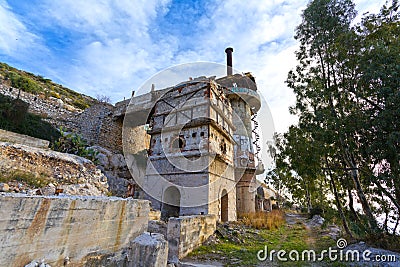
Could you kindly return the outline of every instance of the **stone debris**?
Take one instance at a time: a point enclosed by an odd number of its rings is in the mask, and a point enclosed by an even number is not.
[[[228,223],[218,224],[215,233],[208,238],[203,245],[208,245],[217,244],[221,242],[221,240],[228,240],[237,244],[242,244],[246,243],[245,239],[262,239],[259,235],[259,230],[251,228],[241,224],[233,222],[226,222]]]
[[[113,195],[120,196],[126,196],[129,183],[131,179],[131,176],[124,158],[123,154],[115,153],[110,151],[105,148],[96,145],[88,148],[98,152],[96,158],[98,162],[97,164],[98,168],[102,171],[107,178],[109,186],[109,190]]]
[[[6,183],[0,183],[0,192],[8,192],[10,189],[9,185]]]
[[[62,193],[72,195],[86,195],[95,196],[108,194],[108,187],[107,178],[90,160],[74,155],[54,151],[47,149],[36,148],[23,145],[0,142],[0,173],[9,178],[7,182],[8,188],[4,184],[1,189],[6,192],[24,193],[31,195],[53,195]]]
[[[167,236],[167,223],[163,221],[159,220],[149,220],[148,225],[148,229],[147,231],[152,234],[153,233],[158,233],[164,235],[162,236]]]
[[[325,219],[319,215],[314,215],[310,221],[306,223],[308,227],[319,227],[324,223]]]
[[[153,234],[146,232],[133,240],[130,245],[130,255],[127,256],[131,260],[128,264],[128,266],[132,267],[163,266],[167,266],[168,250],[168,242],[164,238],[162,234]]]
[[[35,260],[31,262],[28,264],[24,266],[27,267],[51,267],[50,265],[45,263],[44,260],[40,261],[40,262]]]

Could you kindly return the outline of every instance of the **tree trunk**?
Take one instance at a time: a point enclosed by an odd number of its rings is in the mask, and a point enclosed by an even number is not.
[[[349,208],[352,215],[355,221],[356,220],[358,222],[360,221],[357,213],[354,208],[354,201],[351,190],[350,188],[347,188],[348,195],[349,201]]]
[[[369,227],[373,230],[377,232],[379,230],[378,227],[377,223],[373,215],[369,204],[366,198],[360,183],[358,175],[357,166],[353,164],[352,164],[351,168],[354,168],[351,172],[351,176],[353,180],[357,194],[359,198],[364,212],[368,219]]]
[[[329,163],[327,158],[325,155],[325,160],[328,168],[330,179],[335,199],[338,212],[343,224],[343,226],[347,234],[351,237],[352,237],[352,234],[348,226],[346,218],[343,212],[339,197],[337,190],[336,184],[334,179],[333,174],[329,166]]]

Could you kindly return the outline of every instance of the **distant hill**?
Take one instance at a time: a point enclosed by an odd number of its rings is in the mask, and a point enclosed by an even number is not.
[[[42,96],[46,98],[51,97],[62,99],[64,103],[67,103],[77,108],[81,109],[85,109],[98,102],[97,100],[89,96],[83,95],[61,85],[55,83],[50,80],[39,75],[35,75],[31,73],[14,68],[5,63],[0,63],[0,82],[7,85],[35,95]]]

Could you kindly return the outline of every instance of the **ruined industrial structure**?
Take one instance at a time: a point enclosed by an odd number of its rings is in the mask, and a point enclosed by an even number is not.
[[[260,148],[257,143],[258,139],[256,115],[261,106],[261,102],[253,76],[249,73],[243,74],[232,74],[232,48],[227,48],[227,75],[221,78],[207,77],[192,78],[175,86],[158,90],[153,89],[149,93],[132,98],[129,105],[125,102],[117,103],[117,107],[121,107],[120,116],[125,116],[123,136],[125,155],[136,182],[145,193],[141,196],[152,201],[152,208],[160,210],[164,218],[183,215],[206,214],[216,214],[221,221],[233,221],[241,214],[255,211],[256,207],[255,199],[256,191],[255,175],[263,171],[262,163],[258,155]],[[143,150],[144,145],[148,153],[146,167],[138,166],[137,159],[131,156]],[[141,136],[138,141],[134,136]]]
[[[227,75],[223,77],[206,77],[190,78],[174,86],[156,90],[154,85],[148,93],[136,96],[133,93],[131,98],[112,105],[107,103],[98,103],[82,112],[72,112],[64,108],[61,104],[55,108],[53,104],[39,98],[32,101],[30,94],[22,94],[21,98],[30,103],[31,112],[39,114],[46,113],[48,120],[56,126],[78,133],[98,151],[99,168],[107,177],[110,192],[114,195],[150,199],[154,209],[161,210],[164,218],[180,215],[207,214],[215,214],[222,221],[236,220],[236,216],[257,210],[255,174],[262,172],[262,164],[259,155],[256,114],[262,105],[253,76],[249,73],[234,75],[232,65],[232,48],[227,48]],[[3,94],[14,94],[14,91],[2,90]]]

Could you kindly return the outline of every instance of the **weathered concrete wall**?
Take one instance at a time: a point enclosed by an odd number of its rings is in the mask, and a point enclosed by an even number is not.
[[[7,142],[16,143],[39,148],[48,148],[50,142],[46,140],[36,138],[12,132],[0,129],[0,141],[5,142]]]
[[[70,266],[84,266],[89,254],[101,255],[113,253],[126,247],[130,241],[144,232],[147,228],[149,208],[149,202],[142,200],[125,199],[117,198],[87,197],[38,197],[19,195],[4,195],[0,196],[0,266],[23,266],[34,260],[43,260],[52,266],[63,266],[65,258],[69,258]]]
[[[194,249],[198,247],[211,235],[215,232],[216,226],[217,216],[213,215],[199,215],[197,216],[182,216],[178,218],[170,218],[168,224],[167,233],[167,237],[169,249],[168,258],[171,261],[175,261],[184,257]]]

